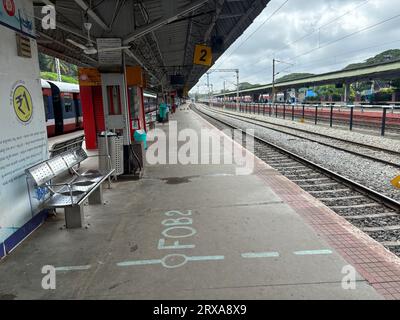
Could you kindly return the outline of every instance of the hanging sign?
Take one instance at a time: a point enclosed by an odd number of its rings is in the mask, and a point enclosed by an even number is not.
[[[194,60],[194,64],[207,66],[211,66],[212,62],[212,48],[204,45],[196,45],[195,47]]]
[[[119,38],[97,38],[98,59],[100,66],[118,66],[122,65],[122,50],[118,50],[115,48],[120,48],[122,45],[122,40]]]

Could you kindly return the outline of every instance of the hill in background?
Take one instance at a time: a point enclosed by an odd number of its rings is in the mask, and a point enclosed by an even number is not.
[[[351,64],[347,66],[342,70],[347,70],[365,67],[378,64],[391,62],[400,60],[400,49],[392,49],[383,52],[375,56],[368,59],[363,62]],[[315,75],[311,73],[292,73],[280,78],[276,80],[276,83],[284,82],[285,81],[290,81],[304,78]]]
[[[277,83],[288,81],[291,81],[304,78],[307,77],[315,75],[316,74],[308,73],[294,73],[281,77],[276,80],[276,84]]]
[[[388,50],[381,53],[373,57],[368,59],[364,62],[351,64],[344,68],[343,70],[355,69],[356,68],[365,67],[378,64],[396,61],[400,60],[400,50],[398,49],[391,49],[393,50]]]

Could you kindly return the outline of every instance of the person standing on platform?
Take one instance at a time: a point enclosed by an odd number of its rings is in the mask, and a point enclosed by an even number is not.
[[[164,123],[166,119],[167,109],[167,103],[166,105],[165,100],[162,100],[161,104],[160,102],[159,110],[159,114],[160,122]]]

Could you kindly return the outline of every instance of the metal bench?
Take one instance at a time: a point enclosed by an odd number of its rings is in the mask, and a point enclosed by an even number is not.
[[[109,170],[106,172],[100,172],[96,170],[90,170],[83,173],[78,172],[75,167],[85,160],[91,157],[100,157],[98,156],[88,156],[83,147],[75,147],[38,164],[26,170],[28,185],[30,189],[33,189],[30,195],[34,194],[41,202],[41,209],[49,209],[64,208],[65,212],[66,228],[79,228],[83,226],[84,222],[84,203],[88,200],[90,204],[103,204],[103,198],[102,185],[108,178],[109,188],[111,187],[111,176],[115,170],[111,168],[111,161],[109,161]],[[71,173],[66,175],[66,180],[64,177],[68,171]],[[61,181],[52,182],[54,179]]]
[[[82,145],[85,138],[83,134],[79,136],[71,139],[66,140],[53,144],[51,149],[49,151],[50,155],[50,159],[69,150],[73,150],[77,148],[82,148]]]

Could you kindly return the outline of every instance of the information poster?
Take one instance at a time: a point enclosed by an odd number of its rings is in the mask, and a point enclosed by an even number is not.
[[[0,140],[0,201],[1,205],[0,222],[0,242],[6,238],[23,225],[32,217],[37,208],[31,208],[25,173],[25,169],[47,158],[47,135],[43,118],[43,106],[32,98],[32,92],[39,90],[34,83],[20,80],[16,82],[12,85],[8,94],[9,101],[2,101],[1,104],[7,108],[2,108],[0,120],[1,135]],[[0,94],[2,100],[8,96],[2,91]]]
[[[29,167],[48,158],[48,147],[43,100],[40,79],[40,73],[38,61],[37,45],[35,41],[31,39],[32,49],[32,58],[23,58],[16,55],[15,31],[0,24],[0,37],[2,41],[0,48],[0,98],[0,235],[0,244],[27,223],[38,212],[37,207],[38,201],[32,205],[28,192],[25,170]],[[32,2],[24,1],[27,5]],[[1,0],[0,6],[4,5]]]
[[[34,22],[33,15],[29,11],[26,5],[26,1],[22,0],[0,0],[0,24],[4,25],[18,31],[20,31],[28,35],[33,37],[35,36],[34,27]]]

